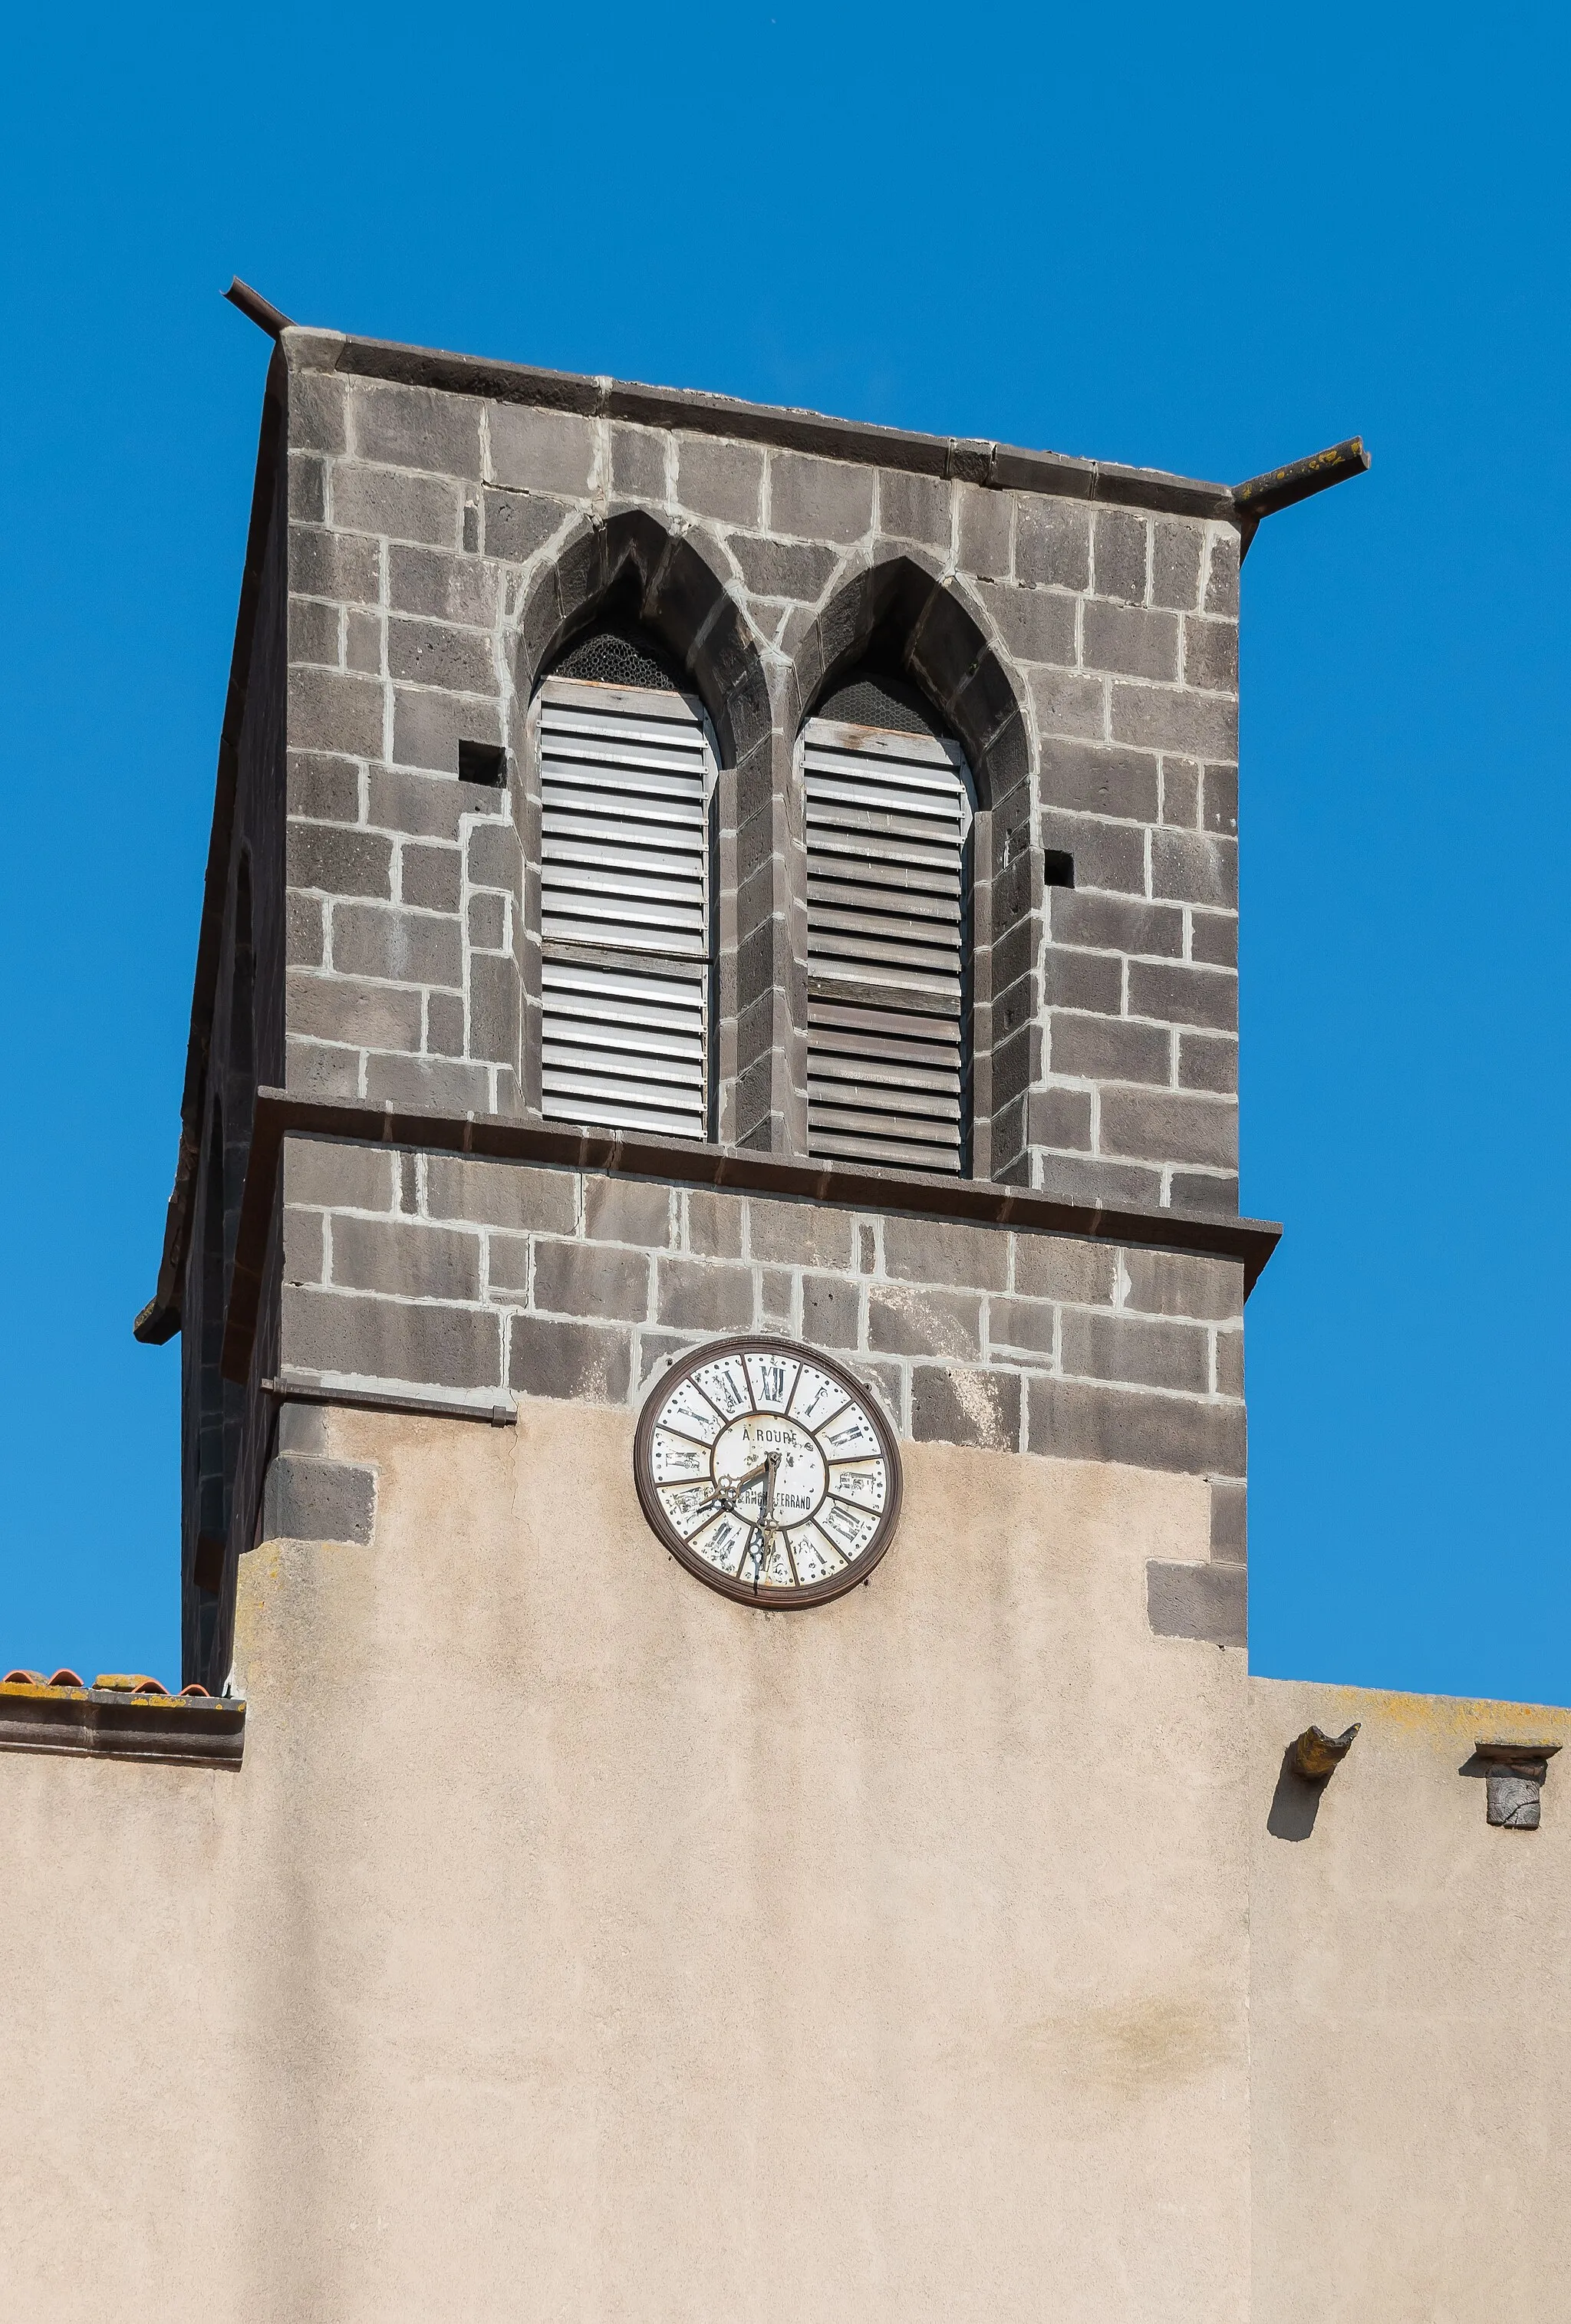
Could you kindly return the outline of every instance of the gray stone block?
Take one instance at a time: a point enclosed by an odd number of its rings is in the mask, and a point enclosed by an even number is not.
[[[405,982],[462,989],[461,933],[456,918],[367,903],[343,903],[336,907],[333,918],[333,957],[335,968],[345,973]]]
[[[368,1099],[396,1107],[421,1108],[455,1115],[485,1114],[492,1111],[490,1074],[486,1066],[460,1060],[369,1053],[365,1063],[365,1094]]]
[[[1100,741],[1106,733],[1106,686],[1101,678],[1055,669],[1034,667],[1027,673],[1030,691],[1035,706],[1039,730],[1044,735],[1057,734]]]
[[[1112,1156],[1205,1164],[1222,1168],[1237,1167],[1237,1109],[1224,1101],[1197,1095],[1119,1088],[1104,1091],[1100,1103],[1100,1127],[1102,1149]]]
[[[1228,971],[1180,964],[1136,962],[1129,966],[1129,1007],[1132,1016],[1157,1018],[1171,1023],[1191,1025],[1215,1030],[1236,1030],[1238,1016],[1238,984],[1236,975]]]
[[[490,696],[499,691],[490,638],[479,632],[414,618],[390,617],[387,625],[388,667],[393,678],[459,693]]]
[[[693,1188],[684,1195],[685,1221],[684,1244],[688,1251],[698,1257],[739,1259],[743,1256],[744,1200],[742,1196]]]
[[[1132,1249],[1122,1254],[1125,1282],[1125,1312],[1227,1323],[1242,1317],[1243,1305],[1243,1270],[1241,1261]]]
[[[1046,899],[1050,936],[1055,943],[1126,954],[1178,959],[1183,954],[1184,917],[1181,908],[1069,889],[1053,889]]]
[[[472,947],[485,951],[504,952],[507,945],[508,900],[500,894],[478,893],[470,897],[467,917],[468,937]]]
[[[354,452],[365,462],[477,481],[481,475],[481,407],[473,397],[406,384],[384,384],[356,382],[350,400],[350,423]]]
[[[793,1322],[795,1277],[790,1269],[763,1268],[758,1270],[755,1292],[755,1321],[759,1325],[778,1330],[790,1330]]]
[[[1160,899],[1169,899],[1232,910],[1237,908],[1237,842],[1207,834],[1190,834],[1163,829],[1153,834],[1151,844],[1151,874],[1154,894]]]
[[[975,1370],[952,1365],[919,1364],[912,1369],[910,1434],[918,1442],[940,1442],[1005,1452],[1015,1452],[1020,1438],[1021,1376],[1017,1372]]]
[[[1231,837],[1236,836],[1238,825],[1238,775],[1236,766],[1206,766],[1204,771],[1203,799],[1200,821],[1211,832]]]
[[[1094,521],[1092,587],[1099,597],[1117,599],[1130,604],[1143,604],[1146,594],[1148,551],[1148,520],[1133,511],[1104,509],[1097,512]]]
[[[891,539],[928,545],[947,552],[951,543],[952,527],[949,484],[942,477],[907,472],[883,469],[877,476],[879,532]]]
[[[669,1249],[671,1238],[671,1195],[668,1186],[630,1179],[586,1176],[584,1182],[584,1231],[590,1239],[629,1243],[658,1250]]]
[[[450,768],[444,772],[413,772],[374,766],[367,771],[368,821],[372,825],[411,836],[457,840],[462,816],[496,805],[494,791],[457,780]],[[453,755],[456,765],[456,735],[452,736]]]
[[[1084,505],[1073,502],[1033,495],[1021,498],[1016,524],[1015,569],[1018,581],[1029,586],[1054,586],[1083,593],[1090,585],[1090,515]]]
[[[755,528],[760,523],[765,456],[762,448],[747,443],[705,437],[679,437],[676,497],[680,505],[698,515],[729,524]]]
[[[283,1213],[283,1279],[286,1283],[317,1285],[326,1281],[326,1227],[323,1214],[319,1212],[286,1208]]]
[[[753,1258],[774,1264],[824,1268],[845,1268],[851,1264],[853,1221],[850,1213],[806,1202],[772,1201],[754,1196],[747,1202],[749,1252]]]
[[[1197,827],[1199,820],[1200,770],[1197,765],[1175,757],[1166,757],[1161,762],[1161,820],[1166,825],[1187,828]]]
[[[263,1537],[368,1546],[373,1537],[375,1509],[375,1474],[371,1469],[319,1458],[282,1453],[270,1463],[263,1491]]]
[[[432,1154],[426,1162],[426,1208],[431,1218],[461,1221],[519,1231],[572,1235],[578,1211],[578,1179],[575,1173],[503,1161],[482,1160]]]
[[[1082,1306],[1112,1306],[1120,1252],[1111,1244],[1075,1239],[1019,1233],[1015,1234],[1014,1286],[1016,1292],[1032,1298],[1070,1302]]]
[[[1184,1033],[1178,1042],[1178,1082],[1181,1088],[1221,1094],[1236,1094],[1238,1087],[1238,1045],[1235,1038]]]
[[[1235,1169],[1229,1171],[1174,1169],[1169,1175],[1169,1206],[1177,1213],[1227,1218],[1239,1215],[1239,1183]]]
[[[754,1286],[752,1268],[720,1261],[684,1258],[664,1259],[658,1262],[656,1320],[665,1325],[698,1333],[735,1331],[745,1328],[754,1322]]]
[[[1235,761],[1237,756],[1237,706],[1234,698],[1120,680],[1112,686],[1111,728],[1115,740],[1145,749],[1207,760]]]
[[[1056,664],[1071,669],[1077,661],[1075,599],[1058,593],[1017,589],[1011,586],[984,584],[978,593],[985,610],[1004,645],[1013,658],[1021,662]],[[1102,696],[1097,689],[1098,712]]]
[[[1101,890],[1143,897],[1146,885],[1146,834],[1141,824],[1109,822],[1089,815],[1076,815],[1045,805],[1040,820],[1040,842],[1044,849],[1059,852],[1072,858],[1076,889]]]
[[[1178,1390],[1199,1396],[1210,1390],[1210,1334],[1205,1327],[1183,1322],[1141,1318],[1068,1308],[1063,1312],[1059,1367],[1064,1376]]]
[[[1178,617],[1174,613],[1091,599],[1084,606],[1083,654],[1086,668],[1156,680],[1176,681],[1178,675]]]
[[[495,955],[472,954],[469,963],[469,1051],[475,1057],[500,1065],[517,1065],[519,1051],[519,1009],[521,995],[519,974],[511,959]]]
[[[733,533],[726,541],[750,595],[768,599],[790,599],[811,605],[818,600],[840,561],[832,550],[812,543],[790,543]]]
[[[350,608],[346,614],[346,660],[348,668],[360,673],[380,677],[385,673],[384,623],[381,613]]]
[[[505,1304],[526,1304],[530,1289],[533,1240],[529,1235],[517,1235],[494,1231],[487,1235],[487,1277],[490,1296]]]
[[[809,455],[777,450],[769,461],[770,529],[775,532],[806,537],[815,540],[847,543],[862,539],[871,529],[873,519],[873,472],[846,463],[827,461]]]
[[[527,564],[562,527],[572,512],[568,503],[535,493],[487,487],[483,495],[484,545],[486,557],[512,564]]]
[[[1059,1200],[1096,1205],[1156,1210],[1163,1201],[1163,1171],[1159,1164],[1139,1165],[1045,1151],[1038,1156],[1038,1182],[1041,1191]]]
[[[384,688],[380,681],[356,674],[306,669],[291,669],[288,677],[288,742],[295,749],[325,751],[353,758],[380,758],[383,751],[384,720]]]
[[[1220,1646],[1247,1646],[1247,1572],[1243,1565],[1223,1563],[1191,1565],[1152,1560],[1147,1565],[1148,1612],[1151,1628],[1157,1636],[1198,1641]]]
[[[611,477],[613,493],[617,495],[656,505],[663,503],[667,498],[666,461],[668,437],[661,432],[633,426],[613,425],[610,431]]]
[[[1236,968],[1238,958],[1238,921],[1235,914],[1217,914],[1196,910],[1192,917],[1191,954],[1196,962]]]
[[[620,1406],[627,1401],[632,1374],[632,1335],[626,1329],[515,1314],[510,1323],[508,1384],[523,1395]]]
[[[1049,1017],[1049,1064],[1054,1075],[1102,1082],[1135,1083],[1164,1087],[1171,1082],[1171,1038],[1163,1028],[1096,1016],[1081,1015],[1055,1010]]]
[[[292,665],[338,668],[341,664],[342,624],[339,606],[296,595],[290,600],[288,617],[288,659]]]
[[[423,1047],[429,1056],[445,1058],[463,1058],[467,1053],[466,1010],[463,998],[457,993],[430,992],[424,994],[426,1037]]]
[[[1073,951],[1056,946],[1049,948],[1043,963],[1041,994],[1043,1005],[1118,1016],[1123,1005],[1123,963],[1116,954]]]
[[[493,700],[452,696],[437,689],[418,689],[401,685],[393,687],[393,757],[406,765],[456,775],[460,739],[496,745],[502,741],[499,706]],[[494,803],[492,788],[466,784],[465,809],[475,813],[483,787]]]
[[[1237,617],[1239,608],[1239,545],[1236,532],[1218,532],[1212,534],[1205,596],[1205,610],[1211,614]]]
[[[297,523],[291,526],[289,540],[289,583],[291,590],[302,595],[328,599],[340,604],[377,606],[381,586],[380,551],[376,540],[324,527],[317,528]]]
[[[861,1286],[857,1278],[809,1273],[802,1276],[801,1333],[808,1344],[829,1351],[852,1351],[858,1346],[861,1324]]]
[[[1187,613],[1197,607],[1205,545],[1204,528],[1193,522],[1158,520],[1153,526],[1151,600],[1154,604]]]
[[[987,1319],[988,1349],[1025,1354],[1032,1358],[1051,1360],[1055,1352],[1058,1310],[1049,1301],[1004,1296],[989,1299]]]
[[[326,462],[313,452],[292,449],[288,456],[288,504],[291,520],[319,525],[326,520]]]
[[[332,490],[332,522],[342,531],[367,533],[447,549],[459,548],[462,492],[455,481],[387,468],[358,467],[340,463],[334,466]]]
[[[282,1178],[285,1204],[352,1209],[389,1213],[396,1207],[396,1154],[393,1149],[343,1141],[291,1135],[284,1140]]]
[[[1215,1371],[1214,1390],[1217,1395],[1242,1398],[1244,1395],[1244,1336],[1242,1328],[1217,1332],[1215,1340]]]
[[[933,1289],[912,1284],[874,1282],[868,1286],[868,1342],[873,1353],[976,1360],[981,1354],[981,1300],[975,1293]]]
[[[636,1386],[640,1393],[657,1377],[703,1343],[702,1338],[694,1335],[664,1332],[646,1327],[637,1333],[637,1356]]]
[[[500,1319],[492,1312],[478,1308],[423,1304],[346,1291],[319,1291],[286,1287],[283,1293],[282,1360],[289,1370],[460,1388],[500,1386],[501,1359]]]
[[[391,843],[379,834],[332,825],[304,823],[291,818],[287,827],[287,878],[291,888],[324,891],[334,896],[386,899],[391,896]]]
[[[1238,691],[1238,634],[1236,622],[1192,615],[1184,622],[1183,682],[1187,687],[1218,691],[1235,696]]]
[[[388,1221],[335,1215],[331,1222],[331,1280],[341,1287],[384,1292],[402,1297],[476,1301],[480,1297],[480,1236],[402,1217]]]
[[[320,1405],[287,1401],[279,1406],[276,1436],[276,1450],[282,1453],[302,1453],[310,1455],[327,1455],[330,1451],[327,1408]]]
[[[1217,1480],[1211,1481],[1211,1519],[1210,1540],[1212,1560],[1238,1564],[1247,1563],[1247,1488],[1243,1480]]]
[[[956,526],[956,568],[982,578],[1008,581],[1012,572],[1012,495],[984,486],[961,483],[955,487]]]
[[[639,1323],[650,1314],[650,1258],[644,1251],[580,1241],[536,1239],[532,1304],[538,1311]]]
[[[324,975],[291,970],[286,980],[286,1024],[292,1036],[349,1045],[356,1048],[415,1052],[421,1047],[421,1004],[420,991],[337,975]]]
[[[884,1262],[887,1275],[910,1283],[949,1285],[1002,1292],[1008,1278],[1009,1236],[1000,1228],[889,1215],[883,1224]]]
[[[342,454],[347,447],[347,407],[350,382],[328,373],[315,373],[295,369],[291,374],[288,395],[288,429],[291,447],[310,448],[323,454]]]
[[[286,1038],[284,1086],[293,1095],[325,1097],[357,1097],[360,1093],[361,1052],[356,1048],[331,1047],[291,1035]]]
[[[596,423],[582,416],[511,403],[493,403],[487,407],[491,483],[511,488],[577,496],[587,494],[594,479],[596,447]]]
[[[501,890],[519,898],[522,863],[522,852],[517,834],[510,822],[502,820],[473,825],[467,837],[467,871],[471,886]]]
[[[459,911],[462,881],[462,856],[457,846],[434,845],[404,845],[401,854],[402,902],[409,908],[455,915]]]
[[[1245,1434],[1243,1406],[1211,1403],[1181,1396],[1077,1380],[1061,1380],[1033,1372],[1029,1392],[1029,1451],[1060,1458],[1117,1462],[1166,1472],[1243,1476],[1245,1466]]]
[[[498,577],[494,567],[478,558],[395,543],[388,551],[389,600],[393,612],[439,622],[465,624],[475,630],[488,631],[496,619],[499,597]]]
[[[1028,1099],[1027,1136],[1031,1144],[1089,1154],[1092,1145],[1092,1099],[1090,1092],[1056,1087],[1032,1089]]]

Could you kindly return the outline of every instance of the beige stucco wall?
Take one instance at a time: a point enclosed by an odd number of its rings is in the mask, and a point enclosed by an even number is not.
[[[223,1775],[12,1756],[0,1761],[0,1968],[8,1997],[13,2100],[0,2123],[0,2262],[18,2303],[71,2319],[132,2294],[180,2319],[236,2301],[259,2320],[518,2318],[568,2319],[1243,2319],[1249,2292],[1243,1656],[1149,1633],[1144,1560],[1206,1554],[1203,1481],[936,1446],[910,1447],[901,1533],[869,1587],[814,1613],[762,1616],[712,1594],[658,1551],[636,1511],[628,1414],[526,1402],[517,1432],[338,1414],[332,1451],[378,1468],[377,1536],[368,1550],[270,1544],[245,1562],[239,1676],[252,1705],[244,1771]]]
[[[1571,1929],[1571,1754],[1552,1761],[1536,1833],[1488,1827],[1482,1777],[1460,1774],[1480,1739],[1571,1739],[1571,1711],[1255,1680],[1252,1684],[1252,1951],[1255,2324],[1479,2324],[1571,2314],[1571,1987],[1566,1950]],[[1277,1836],[1304,1829],[1307,1801],[1288,1784],[1273,1815],[1285,1745],[1312,1721],[1336,1732],[1363,1722],[1349,1757],[1329,1781],[1306,1837]]]

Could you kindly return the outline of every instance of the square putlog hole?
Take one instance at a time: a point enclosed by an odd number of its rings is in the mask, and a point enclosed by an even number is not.
[[[458,775],[461,780],[499,788],[505,782],[507,770],[506,754],[503,746],[484,742],[460,740],[457,746]]]

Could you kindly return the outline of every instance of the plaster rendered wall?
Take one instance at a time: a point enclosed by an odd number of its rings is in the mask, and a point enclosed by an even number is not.
[[[245,1769],[236,1776],[15,1757],[0,1763],[7,1877],[0,1902],[14,2103],[0,2129],[0,2261],[19,2307],[83,2318],[131,2293],[179,2319],[236,2302],[258,2319],[1242,2319],[1249,2294],[1243,1655],[1150,1632],[1147,1559],[1204,1560],[1209,1516],[1203,1480],[938,1444],[910,1444],[901,1536],[869,1587],[813,1614],[759,1616],[711,1594],[659,1552],[635,1508],[629,1411],[524,1399],[517,1431],[341,1411],[323,1420],[319,1452],[376,1471],[374,1537],[360,1548],[272,1541],[242,1561],[238,1679],[251,1704]]]
[[[1255,2324],[1483,2324],[1571,2313],[1571,1998],[1564,1952],[1571,1915],[1571,1794],[1565,1757],[1551,1761],[1537,1832],[1489,1827],[1481,1771],[1465,1769],[1478,1740],[1571,1740],[1571,1711],[1258,1681],[1252,1682],[1252,2011]],[[1357,1719],[1362,1731],[1317,1803],[1280,1770],[1284,1747],[1310,1722],[1337,1732]]]

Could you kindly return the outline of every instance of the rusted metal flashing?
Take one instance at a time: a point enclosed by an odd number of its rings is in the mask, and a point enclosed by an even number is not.
[[[1240,562],[1247,554],[1259,523],[1266,517],[1340,483],[1369,471],[1372,460],[1361,437],[1355,437],[1276,470],[1265,473],[1234,487],[1232,496],[1240,521]]]
[[[349,1099],[319,1100],[264,1088],[257,1093],[252,1143],[243,1197],[222,1357],[223,1376],[239,1386],[247,1383],[283,1139],[290,1132],[339,1141],[398,1147],[810,1200],[829,1207],[875,1210],[1234,1259],[1243,1264],[1246,1296],[1270,1259],[1282,1231],[1278,1222],[1090,1205],[1005,1185],[785,1157],[686,1140],[663,1140],[504,1116],[458,1116]]]
[[[337,1387],[318,1379],[303,1380],[284,1377],[263,1381],[261,1393],[279,1403],[299,1403],[483,1423],[495,1426],[517,1426],[517,1405],[494,1400],[480,1403]]]
[[[63,1687],[12,1679],[0,1684],[0,1749],[217,1766],[238,1767],[243,1755],[246,1705],[243,1700],[145,1692],[124,1686]]]
[[[293,327],[292,320],[236,274],[223,297],[276,341],[283,330]]]

